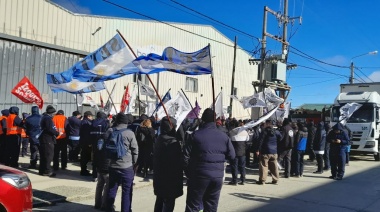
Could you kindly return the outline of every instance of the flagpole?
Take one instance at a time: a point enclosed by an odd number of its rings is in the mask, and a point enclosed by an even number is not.
[[[146,75],[156,93],[157,97],[159,98],[160,102],[161,103],[168,118],[169,124],[170,124],[172,128],[173,126],[173,125],[170,120],[170,118],[165,107],[159,94],[158,93],[158,92],[151,79],[147,73]],[[123,40],[127,45],[128,47],[135,57],[136,59],[137,57],[137,56],[129,44],[119,30],[116,30]]]
[[[136,74],[137,82],[138,87],[137,85],[137,87],[138,91],[137,96],[139,108],[139,118],[141,115],[141,108],[140,93],[140,74]],[[122,38],[124,37],[120,34]]]
[[[78,111],[79,111],[78,101],[77,96],[77,94],[75,94],[76,99],[75,97],[76,101],[77,112]]]
[[[183,93],[190,105],[194,114],[197,118],[197,121],[199,119],[198,116],[194,110],[194,108],[189,100],[187,96],[181,87],[182,94]]]
[[[154,114],[158,109],[159,105],[157,105],[151,116],[155,115]],[[164,97],[165,97],[167,93],[171,91],[171,87],[165,94]]]
[[[214,76],[213,72],[212,63],[211,48],[210,43],[209,44],[209,53],[210,57],[211,73],[212,89],[213,105],[213,110],[215,115],[214,116],[214,121],[216,121],[215,106],[215,96],[214,81]]]
[[[110,92],[109,92],[107,87],[105,86],[107,92],[109,96],[109,100],[111,100],[111,102],[114,108],[116,113],[117,113],[117,110],[115,106],[111,95]],[[116,83],[115,83],[111,92],[113,92],[114,89],[116,85]]]

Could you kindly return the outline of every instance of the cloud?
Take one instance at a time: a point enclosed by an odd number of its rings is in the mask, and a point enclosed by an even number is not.
[[[323,59],[321,60],[327,63],[338,65],[348,66],[349,64],[349,60],[345,57],[341,55],[335,55],[335,56]]]
[[[74,13],[83,14],[91,14],[91,9],[87,7],[81,6],[78,2],[80,1],[78,0],[53,0],[51,1],[61,6]]]
[[[380,82],[380,71],[376,71],[372,73],[368,76],[369,78],[370,79],[375,82]]]

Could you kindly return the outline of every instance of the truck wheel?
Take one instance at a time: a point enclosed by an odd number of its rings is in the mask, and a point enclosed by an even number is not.
[[[374,156],[375,161],[380,161],[380,154],[379,153],[375,153]]]

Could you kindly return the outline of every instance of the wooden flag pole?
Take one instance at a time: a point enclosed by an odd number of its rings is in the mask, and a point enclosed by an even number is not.
[[[211,47],[209,43],[208,47],[209,46],[210,63],[211,67],[210,66],[211,70],[211,74],[212,88],[213,106],[214,116],[214,122],[216,121],[215,104],[215,96],[214,81],[214,75],[212,65]]]
[[[147,73],[146,75],[148,79],[152,85],[153,89],[154,89],[156,94],[159,99],[162,106],[163,107],[167,117],[170,125],[171,125],[172,128],[175,126],[171,123],[170,118],[165,107],[159,94],[158,93],[158,92],[151,79]],[[135,57],[136,59],[137,57],[137,56],[129,44],[119,30],[116,30],[123,40],[127,45],[128,47]]]
[[[183,93],[190,105],[194,114],[197,118],[197,121],[199,119],[197,114],[195,113],[194,108],[189,100],[187,96],[181,87],[182,94]]]

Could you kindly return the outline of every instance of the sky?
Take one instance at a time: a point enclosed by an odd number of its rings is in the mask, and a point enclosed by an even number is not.
[[[351,60],[355,67],[355,83],[364,82],[380,82],[380,55],[371,55],[366,53],[380,50],[380,12],[380,1],[376,0],[355,1],[351,0],[288,0],[288,13],[289,17],[302,17],[302,21],[296,18],[293,23],[288,24],[288,40],[290,47],[288,58],[288,64],[297,64],[297,68],[287,71],[287,82],[292,88],[288,98],[292,103],[292,108],[296,108],[304,104],[332,104],[340,89],[339,85],[343,83],[349,83]],[[284,0],[148,0],[51,0],[76,13],[128,18],[143,19],[147,18],[107,3],[107,1],[120,5],[129,9],[165,22],[174,22],[211,25],[233,41],[236,35],[238,38],[238,45],[245,50],[252,51],[261,45],[257,38],[261,38],[263,23],[264,6],[268,6],[272,11],[283,11]],[[270,34],[282,36],[282,29],[272,14],[268,18],[267,30]],[[267,37],[267,50],[274,54],[281,54],[281,43]]]

